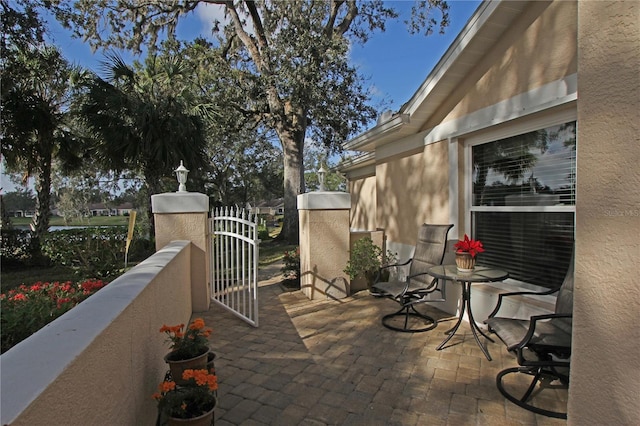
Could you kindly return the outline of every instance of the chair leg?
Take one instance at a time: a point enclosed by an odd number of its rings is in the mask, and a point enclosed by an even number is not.
[[[418,312],[413,305],[405,305],[398,311],[394,313],[386,315],[382,317],[382,324],[387,328],[395,331],[406,332],[423,332],[431,330],[437,327],[437,320],[427,315]],[[417,328],[409,328],[409,321],[410,317],[415,318],[427,324],[425,327]],[[398,327],[392,324],[391,320],[398,317],[404,317],[404,327]]]
[[[559,412],[548,410],[534,406],[528,403],[530,397],[538,383],[542,381],[545,377],[549,377],[553,380],[558,379],[565,384],[564,375],[556,375],[553,371],[544,369],[543,367],[512,367],[499,372],[496,378],[496,384],[498,389],[503,396],[513,403],[529,411],[546,416],[556,418],[567,419],[567,414],[563,412]],[[503,383],[503,376],[512,373],[522,373],[532,375],[533,377],[532,381],[521,398],[515,397],[506,390]]]

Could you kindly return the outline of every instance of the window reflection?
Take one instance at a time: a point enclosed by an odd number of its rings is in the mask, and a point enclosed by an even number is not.
[[[548,287],[559,286],[564,278],[573,249],[575,216],[576,146],[576,122],[571,122],[472,147],[473,181],[473,197],[471,209],[472,231],[474,238],[481,240],[486,250],[478,259],[479,264],[508,270],[513,279]]]

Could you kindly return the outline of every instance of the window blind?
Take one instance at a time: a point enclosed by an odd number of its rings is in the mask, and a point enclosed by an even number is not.
[[[472,147],[473,189],[471,212],[473,237],[483,242],[486,251],[478,256],[478,264],[508,270],[513,279],[548,287],[559,286],[563,281],[573,249],[575,217],[575,154],[576,148],[575,121]]]

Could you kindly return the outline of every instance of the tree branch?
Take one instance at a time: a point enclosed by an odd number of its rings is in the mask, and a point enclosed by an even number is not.
[[[348,10],[342,22],[336,27],[335,31],[339,35],[344,35],[348,30],[351,24],[358,14],[358,8],[355,0],[348,0]]]

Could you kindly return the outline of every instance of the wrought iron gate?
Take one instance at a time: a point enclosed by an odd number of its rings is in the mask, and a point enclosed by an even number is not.
[[[257,218],[244,210],[231,207],[227,207],[213,210],[210,219],[210,248],[211,258],[210,277],[212,300],[227,309],[254,326],[258,327],[258,282],[257,275],[258,265],[259,243],[257,228]]]

